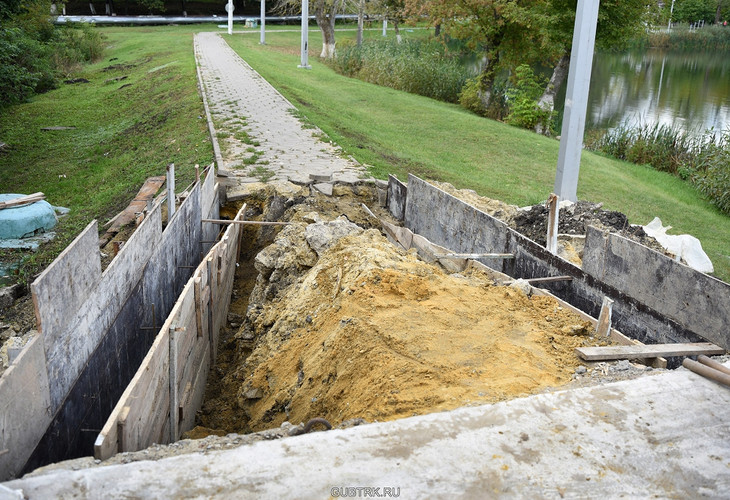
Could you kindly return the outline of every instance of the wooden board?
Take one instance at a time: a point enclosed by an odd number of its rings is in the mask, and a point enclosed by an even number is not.
[[[587,361],[592,361],[657,357],[675,356],[714,355],[720,355],[725,353],[724,349],[711,343],[679,343],[675,344],[664,344],[596,347],[583,347],[575,349],[576,353],[583,359]]]
[[[134,221],[137,213],[144,211],[147,205],[147,202],[152,200],[159,189],[164,183],[166,179],[165,176],[149,177],[140,189],[135,197],[124,210],[117,215],[113,220],[112,224],[101,239],[100,245],[106,244],[123,226]]]

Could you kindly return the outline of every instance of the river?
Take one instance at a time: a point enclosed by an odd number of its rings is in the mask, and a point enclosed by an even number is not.
[[[622,125],[630,127],[659,124],[678,128],[692,135],[711,129],[718,131],[730,131],[730,54],[725,52],[676,52],[649,50],[623,53],[597,53],[594,59],[586,124],[586,130],[611,129]]]

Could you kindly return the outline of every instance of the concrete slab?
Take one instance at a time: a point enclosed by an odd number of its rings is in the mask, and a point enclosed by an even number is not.
[[[5,483],[6,488],[22,489],[28,499],[56,497],[162,497],[250,498],[366,496],[363,487],[377,488],[382,498],[386,487],[403,498],[463,497],[468,498],[511,497],[521,498],[682,497],[725,497],[730,489],[730,427],[726,420],[730,390],[682,369],[653,376],[602,386],[539,395],[488,406],[475,407],[340,430],[314,433],[276,441],[266,441],[232,450],[173,457],[156,462],[141,462],[75,471],[57,471]]]

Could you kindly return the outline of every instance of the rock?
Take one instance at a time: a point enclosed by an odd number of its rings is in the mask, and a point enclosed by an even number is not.
[[[244,398],[251,400],[257,399],[261,399],[264,395],[262,390],[259,388],[252,388],[244,392]]]
[[[576,368],[575,373],[579,375],[585,374],[587,372],[587,368],[585,366],[581,365]]]
[[[589,335],[590,331],[585,324],[581,325],[582,324],[577,324],[573,325],[569,325],[562,328],[561,331],[563,334],[571,336],[576,336]]]
[[[614,371],[625,371],[630,369],[631,365],[629,361],[627,360],[619,360],[613,368]]]
[[[4,310],[12,306],[15,300],[23,295],[24,287],[20,284],[17,284],[0,289],[0,311]]]
[[[529,282],[523,279],[517,279],[510,284],[509,287],[515,289],[522,291],[525,295],[530,296],[532,292],[532,288]]]
[[[363,232],[363,229],[341,216],[331,222],[311,224],[306,227],[305,232],[305,238],[310,247],[320,256],[328,248],[338,240],[343,237],[352,234],[359,234]]]

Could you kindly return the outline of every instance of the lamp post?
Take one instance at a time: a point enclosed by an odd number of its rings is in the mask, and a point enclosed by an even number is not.
[[[265,0],[261,0],[260,19],[260,44],[265,44]]]
[[[579,0],[577,6],[564,111],[554,191],[561,200],[577,201],[577,187],[589,89],[599,5],[599,0]]]
[[[303,0],[302,5],[301,30],[301,64],[297,67],[304,69],[311,69],[311,66],[308,65],[308,17],[309,19],[308,10],[308,0]]]

